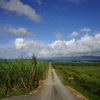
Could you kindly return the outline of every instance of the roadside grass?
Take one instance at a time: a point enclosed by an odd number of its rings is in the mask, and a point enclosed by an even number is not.
[[[97,62],[96,64],[96,61],[94,65],[93,63],[95,62],[83,62],[86,64],[83,64],[83,66],[79,63],[84,63],[82,62],[76,62],[76,64],[72,62],[68,62],[68,65],[67,62],[59,61],[61,62],[57,61],[53,61],[52,66],[53,64],[53,68],[54,68],[58,71],[58,75],[60,75],[62,82],[64,85],[68,85],[79,92],[90,100],[100,100],[100,94],[99,96],[100,90],[100,69],[99,69],[100,67],[99,66],[100,62]],[[68,77],[74,77],[74,79],[70,80],[68,80]]]
[[[0,99],[7,97],[16,96],[28,94],[28,91],[24,91],[16,90],[16,91],[5,93],[1,93],[0,95]]]

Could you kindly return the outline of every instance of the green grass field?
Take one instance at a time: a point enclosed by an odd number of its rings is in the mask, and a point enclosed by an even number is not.
[[[52,66],[53,64],[53,66],[58,72],[63,79],[62,78],[62,82],[66,85],[70,85],[73,88],[80,92],[89,99],[92,100],[100,100],[100,62],[81,62],[67,61],[69,62],[65,61],[53,61]],[[75,79],[72,79],[68,80],[69,77],[73,77]]]

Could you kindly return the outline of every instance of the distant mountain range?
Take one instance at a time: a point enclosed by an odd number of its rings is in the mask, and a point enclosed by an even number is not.
[[[44,58],[40,58],[40,60],[54,60],[67,61],[92,61],[99,60],[100,62],[100,57],[98,56],[82,56],[78,57],[56,57]]]

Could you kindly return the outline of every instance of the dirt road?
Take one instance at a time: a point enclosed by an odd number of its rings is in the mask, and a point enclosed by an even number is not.
[[[49,71],[48,76],[45,82],[43,87],[37,94],[29,95],[16,96],[9,98],[5,98],[1,100],[79,100],[78,97],[77,99],[75,95],[74,95],[68,90],[64,87],[56,73],[54,69],[52,67],[50,62],[49,67]]]

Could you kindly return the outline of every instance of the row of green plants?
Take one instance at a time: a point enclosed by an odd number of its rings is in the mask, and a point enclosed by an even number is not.
[[[11,60],[4,59],[0,59],[0,96],[1,98],[7,96],[7,94],[11,93],[9,92],[18,91],[22,91],[24,93],[28,93],[37,87],[38,87],[39,83],[39,80],[42,79],[46,69],[47,69],[48,63],[47,61],[41,61],[37,60],[36,56],[34,55],[32,55],[32,57],[28,59],[21,57],[18,59],[9,59]]]
[[[84,62],[78,61],[53,61],[53,65],[57,65],[55,66],[59,65],[66,66],[79,66],[90,67],[94,66],[92,67],[100,67],[100,62],[98,61],[88,61]]]
[[[100,62],[74,62],[68,62],[68,65],[67,62],[60,61],[60,62],[58,61],[53,61],[53,63],[52,64],[55,69],[57,69],[57,70],[63,78],[62,82],[67,85],[69,85],[74,88],[78,90],[78,91],[82,93],[88,98],[91,100],[100,100],[100,69],[98,69],[96,68],[100,66],[100,65],[98,65]],[[68,77],[73,77],[73,79],[69,80],[68,81]],[[93,66],[93,63],[95,63],[96,66]],[[86,63],[84,64],[82,66],[82,63]],[[87,67],[91,67],[89,68],[87,70]],[[64,62],[64,67],[63,65]],[[80,63],[81,63],[81,67],[80,64]],[[56,63],[58,62],[58,64]],[[65,64],[66,62],[66,66]],[[70,67],[69,65],[70,63]],[[85,65],[87,66],[84,66]],[[95,68],[97,69],[94,69]]]

